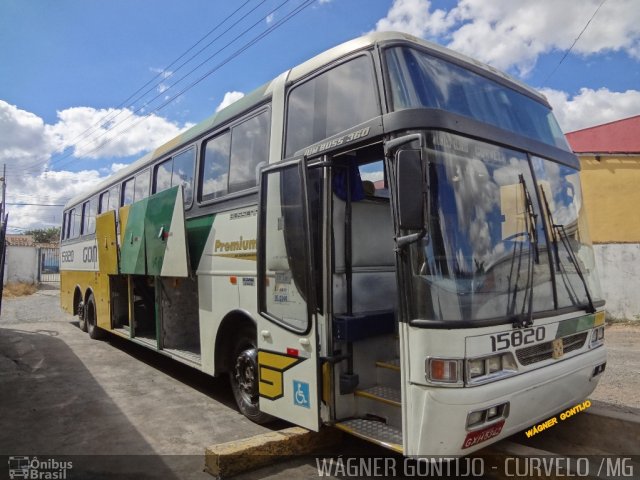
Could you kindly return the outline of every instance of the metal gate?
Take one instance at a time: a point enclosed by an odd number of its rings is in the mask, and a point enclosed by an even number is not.
[[[60,265],[60,251],[59,247],[49,248],[42,247],[38,249],[39,257],[38,280],[40,282],[60,282],[60,277],[59,269]]]

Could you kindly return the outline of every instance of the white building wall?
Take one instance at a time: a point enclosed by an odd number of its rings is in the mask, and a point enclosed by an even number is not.
[[[614,318],[640,321],[640,244],[598,244],[594,246],[596,262],[606,304],[605,308],[609,315]]]
[[[7,246],[5,265],[4,284],[11,283],[37,283],[38,265],[38,251],[36,247],[14,246]]]

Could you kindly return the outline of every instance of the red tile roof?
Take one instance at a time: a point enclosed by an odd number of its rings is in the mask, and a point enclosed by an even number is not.
[[[12,246],[35,246],[33,235],[26,235],[6,234],[6,241],[7,245]]]
[[[640,115],[636,116],[600,125],[572,132],[566,134],[567,139],[574,152],[579,153],[640,153]]]

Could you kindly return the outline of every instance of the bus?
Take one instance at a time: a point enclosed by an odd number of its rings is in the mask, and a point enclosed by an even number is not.
[[[589,239],[577,157],[571,152],[544,96],[506,74],[437,45],[401,33],[372,33],[339,45],[291,69],[65,204],[61,243],[61,306],[79,316],[79,324],[94,339],[111,332],[214,376],[227,375],[240,412],[258,424],[278,418],[315,431],[328,424],[405,455],[466,455],[584,401],[595,388],[606,364],[603,299]]]

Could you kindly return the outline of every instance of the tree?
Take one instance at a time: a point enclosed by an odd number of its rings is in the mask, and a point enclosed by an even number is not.
[[[46,229],[33,229],[25,231],[25,235],[32,235],[35,243],[56,243],[59,241],[60,233],[60,227],[51,227]]]

